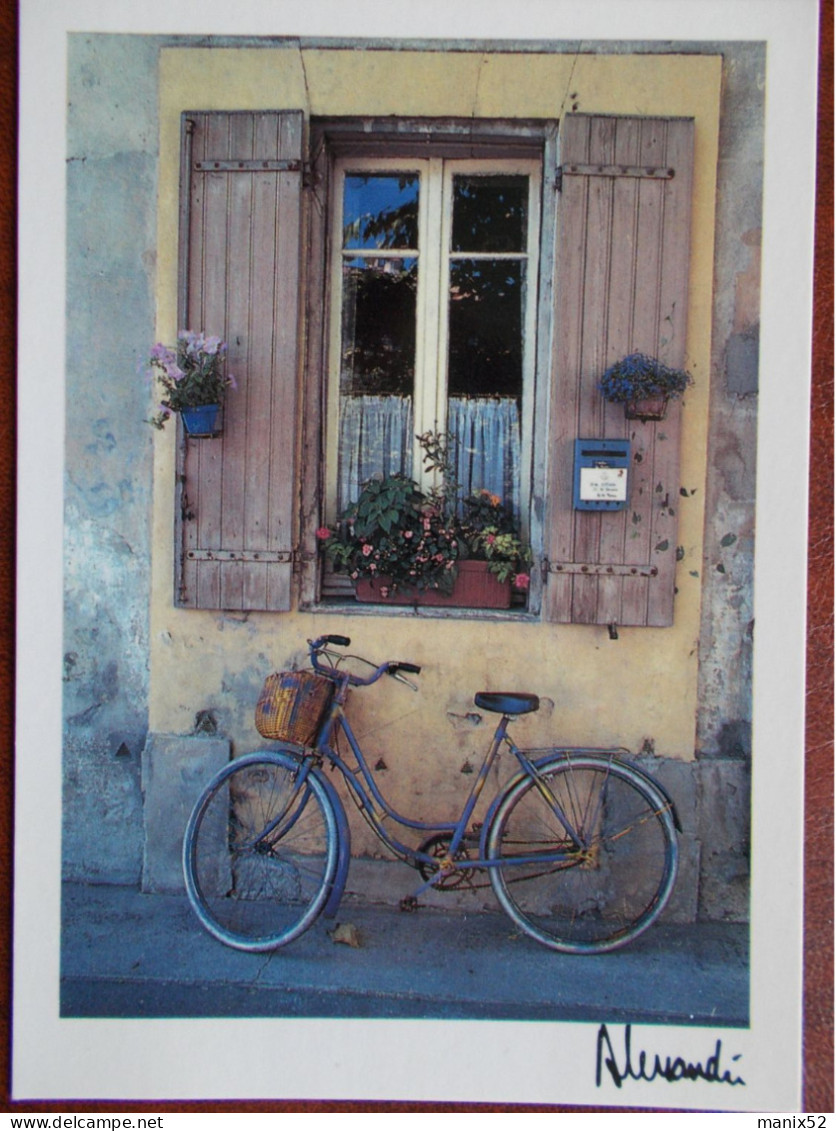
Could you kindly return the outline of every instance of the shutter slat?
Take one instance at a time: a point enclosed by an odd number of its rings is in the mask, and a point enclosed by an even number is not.
[[[606,404],[596,388],[605,367],[631,352],[642,351],[679,367],[684,363],[690,235],[693,121],[570,114],[563,122],[560,143],[562,165],[566,172],[558,205],[556,256],[556,325],[554,358],[547,551],[550,567],[544,601],[546,618],[563,622],[631,625],[672,624],[676,542],[680,405],[672,401],[664,423],[625,421],[623,406]],[[573,511],[571,497],[573,440],[577,437],[631,438],[631,498],[622,511]],[[556,571],[558,564],[592,563],[639,567],[640,573]],[[635,176],[638,168],[666,174]]]
[[[225,402],[223,435],[210,441],[186,440],[182,465],[184,506],[182,506],[179,602],[192,607],[286,611],[291,606],[292,556],[294,541],[298,293],[301,192],[302,111],[279,112],[190,114],[193,124],[188,246],[186,320],[189,328],[221,336],[228,342],[228,367],[238,383]]]

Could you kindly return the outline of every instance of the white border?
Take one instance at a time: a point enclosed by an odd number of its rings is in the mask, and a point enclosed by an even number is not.
[[[807,455],[815,140],[816,0],[517,0],[500,4],[486,0],[388,0],[262,0],[205,0],[199,5],[180,0],[21,0],[20,276],[17,779],[13,1086],[15,1098],[375,1098],[612,1105],[794,1110],[800,1101],[803,703],[805,616]],[[596,1026],[540,1026],[536,1043],[517,1023],[442,1023],[458,1026],[455,1043],[429,1035],[434,1022],[237,1021],[221,1022],[62,1021],[58,1019],[60,764],[61,503],[63,415],[40,408],[51,393],[61,403],[65,272],[64,172],[66,105],[66,34],[71,31],[355,37],[366,28],[376,37],[465,39],[764,40],[768,42],[765,226],[756,566],[755,751],[769,750],[770,779],[756,773],[753,886],[752,1027],[724,1033],[748,1066],[745,1094],[694,1084],[691,1089],[639,1085],[620,1091],[588,1088]],[[701,1030],[666,1029],[662,1047],[703,1060],[713,1044]],[[295,1052],[277,1074],[277,1048]],[[470,1067],[450,1049],[468,1049]]]

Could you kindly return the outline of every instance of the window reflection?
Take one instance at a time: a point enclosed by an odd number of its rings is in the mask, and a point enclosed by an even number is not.
[[[418,174],[392,174],[350,174],[345,177],[343,221],[344,228],[343,245],[345,249],[414,249],[418,247],[418,211],[419,179]]]
[[[522,287],[524,266],[520,261],[464,260],[451,262],[450,273],[448,393],[452,396],[520,396],[522,389]]]
[[[458,174],[454,177],[453,194],[453,217],[451,251],[456,252],[523,252],[526,246],[527,206],[527,177],[516,175],[468,176]]]
[[[413,258],[363,258],[355,257],[343,263],[343,305],[340,385],[342,395],[412,395],[414,383],[416,320],[417,260]]]

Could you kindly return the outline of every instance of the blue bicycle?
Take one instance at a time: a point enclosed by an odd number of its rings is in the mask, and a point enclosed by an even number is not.
[[[348,794],[386,848],[419,871],[422,881],[403,906],[414,906],[422,890],[491,886],[501,907],[524,932],[553,950],[579,954],[602,953],[624,945],[655,923],[670,898],[677,872],[679,823],[674,804],[664,787],[642,769],[624,760],[620,751],[559,747],[521,751],[507,732],[514,717],[538,710],[538,697],[528,693],[481,692],[474,697],[477,708],[500,716],[495,733],[458,820],[431,824],[398,814],[381,793],[343,710],[351,689],[368,686],[387,674],[418,690],[407,675],[421,672],[417,665],[394,661],[378,665],[338,650],[351,645],[347,637],[327,635],[309,643],[313,679],[328,682],[325,704],[313,741],[249,754],[234,759],[211,780],[196,804],[187,825],[182,852],[188,899],[203,926],[224,944],[247,951],[273,950],[290,942],[311,926],[320,914],[334,915],[343,893],[350,860],[350,829],[340,796],[322,769],[326,764],[341,772]],[[511,753],[519,769],[488,807],[482,822],[473,823],[474,812],[491,769],[503,747]],[[385,824],[393,822],[420,840],[416,848],[401,842]],[[372,669],[367,676],[353,672],[358,663]]]

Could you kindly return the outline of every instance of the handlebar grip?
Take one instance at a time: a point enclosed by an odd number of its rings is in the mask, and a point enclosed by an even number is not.
[[[390,665],[389,670],[389,674],[394,674],[400,671],[408,672],[414,674],[420,674],[421,670],[421,667],[417,665],[405,662],[397,662]]]
[[[351,640],[347,637],[339,635],[327,635],[322,638],[325,643],[346,647],[350,646]]]

